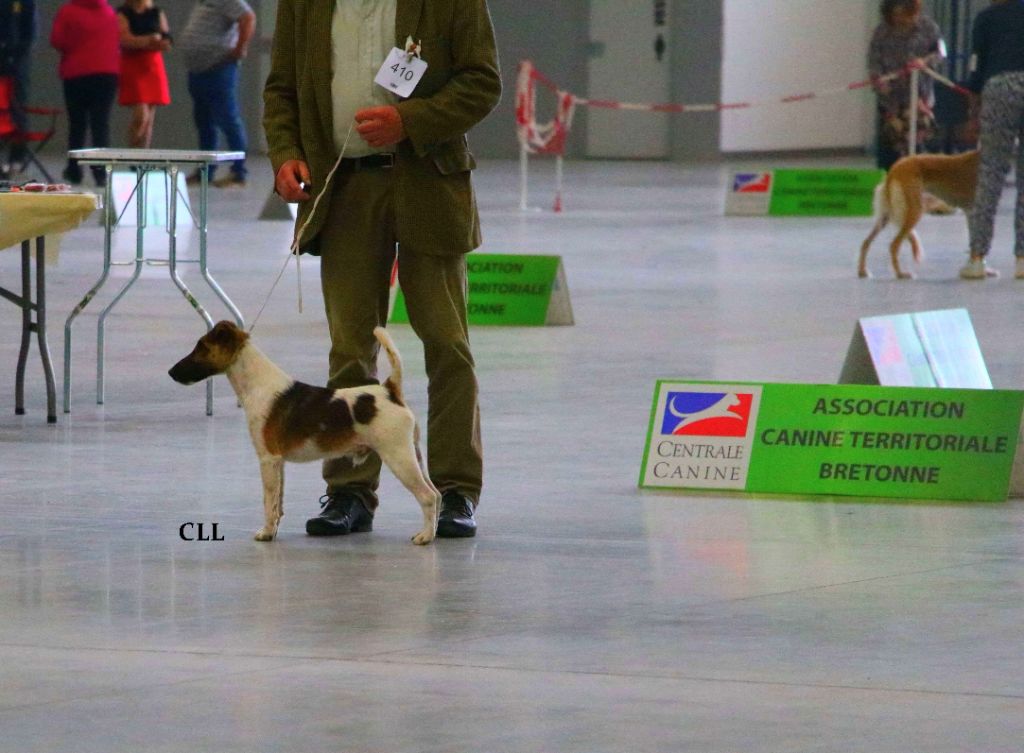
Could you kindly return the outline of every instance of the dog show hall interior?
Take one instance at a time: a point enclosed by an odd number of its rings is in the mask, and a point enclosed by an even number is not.
[[[1024,205],[1018,194],[1024,109],[1024,3],[1014,0],[572,0],[0,0],[0,514],[0,751],[456,752],[1016,751],[1024,734],[1024,448],[1024,384],[1018,320],[1024,288]]]

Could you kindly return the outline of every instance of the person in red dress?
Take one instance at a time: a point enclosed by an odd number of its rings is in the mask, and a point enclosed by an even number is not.
[[[169,87],[163,59],[163,52],[171,48],[171,37],[166,16],[151,0],[127,0],[117,11],[122,51],[120,81],[119,104],[133,107],[128,140],[131,148],[149,148],[152,138],[156,108],[170,103]]]

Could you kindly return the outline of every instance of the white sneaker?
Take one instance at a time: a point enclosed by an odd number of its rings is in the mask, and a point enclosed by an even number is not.
[[[996,270],[988,267],[985,263],[984,258],[972,258],[959,270],[959,276],[964,279],[985,279],[988,277],[998,277],[1000,273]]]
[[[1016,257],[1015,268],[1015,278],[1020,279],[1024,279],[1024,257]]]

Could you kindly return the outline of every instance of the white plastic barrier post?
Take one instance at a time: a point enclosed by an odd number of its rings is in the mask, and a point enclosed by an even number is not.
[[[520,211],[526,211],[528,207],[528,160],[529,154],[527,146],[521,143],[520,148]]]
[[[556,193],[553,211],[557,213],[562,212],[563,206],[562,199],[563,177],[563,156],[560,154],[556,156]]]
[[[915,68],[911,71],[910,80],[910,113],[908,154],[912,156],[917,153],[918,113],[919,99],[919,85],[920,73],[919,69]]]

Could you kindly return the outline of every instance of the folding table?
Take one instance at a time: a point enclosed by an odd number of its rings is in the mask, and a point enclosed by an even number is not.
[[[71,330],[74,319],[80,314],[106,282],[112,266],[111,254],[113,229],[120,219],[113,204],[112,177],[115,168],[134,171],[137,177],[132,196],[136,199],[137,222],[136,250],[133,274],[99,315],[97,330],[97,404],[104,404],[104,333],[106,317],[138,279],[146,262],[166,263],[173,282],[210,329],[215,322],[178,275],[177,263],[198,263],[201,276],[227,308],[239,326],[245,327],[242,315],[207,269],[208,167],[213,164],[244,159],[244,153],[208,151],[100,148],[70,151],[68,156],[78,160],[81,165],[103,165],[106,175],[104,206],[104,250],[102,274],[70,314],[65,323],[63,408],[65,413],[70,413],[71,369]],[[177,260],[177,216],[178,174],[183,169],[195,169],[200,176],[198,217],[189,209],[193,221],[199,233],[199,260]],[[162,172],[169,182],[165,193],[168,241],[168,258],[156,260],[146,259],[144,253],[144,231],[146,226],[148,193],[146,176],[152,172]],[[213,415],[213,379],[207,380],[206,399],[206,414]]]
[[[32,333],[36,333],[46,382],[47,398],[47,418],[49,423],[56,423],[56,400],[54,375],[48,346],[46,324],[45,263],[45,235],[65,232],[78,226],[97,206],[97,197],[90,193],[2,192],[0,196],[0,250],[21,244],[21,295],[0,287],[0,297],[9,300],[22,310],[22,340],[16,371],[15,400],[15,414],[24,415],[24,379]],[[32,300],[31,247],[35,239],[36,267],[36,300]]]

